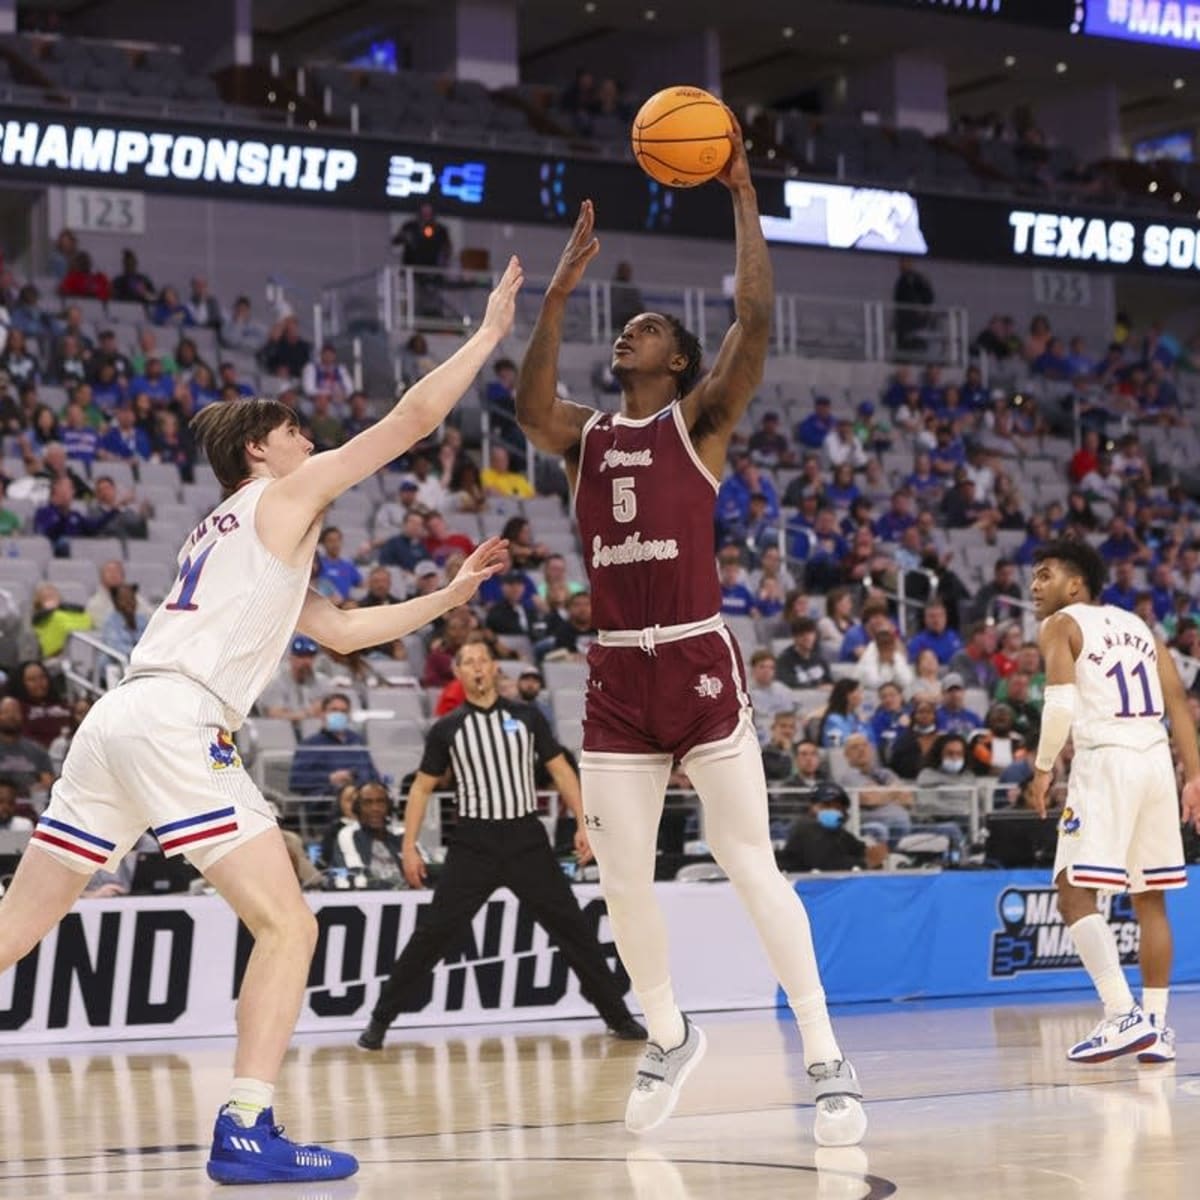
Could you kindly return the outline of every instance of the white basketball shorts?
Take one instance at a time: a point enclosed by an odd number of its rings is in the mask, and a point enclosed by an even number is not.
[[[269,806],[245,770],[225,721],[225,710],[219,700],[198,685],[180,677],[150,676],[132,679],[102,696],[76,731],[46,811],[40,817],[32,839],[78,871],[112,870],[146,829],[152,830],[166,856],[185,854],[201,872],[242,843],[277,824]]]
[[[1059,825],[1054,877],[1066,870],[1069,883],[1082,888],[1138,892],[1185,887],[1187,882],[1176,779],[1168,746],[1164,743],[1143,752],[1115,746],[1078,750],[1072,763],[1066,803]]]

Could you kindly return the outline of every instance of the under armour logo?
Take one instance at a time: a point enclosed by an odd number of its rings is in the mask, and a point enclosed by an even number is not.
[[[596,830],[600,830],[603,828],[601,820],[598,815],[590,814],[584,814],[584,824],[587,829]]]

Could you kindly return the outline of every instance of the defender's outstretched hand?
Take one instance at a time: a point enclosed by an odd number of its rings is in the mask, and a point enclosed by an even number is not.
[[[579,216],[556,269],[548,290],[566,295],[573,291],[581,280],[588,264],[599,253],[600,243],[594,235],[594,207],[591,200],[584,200],[581,205]]]
[[[524,279],[522,267],[518,258],[514,255],[510,260],[501,278],[490,295],[481,328],[492,330],[500,337],[506,336],[512,329],[515,317],[515,303]]]
[[[466,603],[482,583],[506,568],[508,564],[508,541],[499,537],[492,537],[481,543],[465,560],[455,577],[447,586],[446,590],[454,594],[457,603]]]
[[[731,154],[722,171],[715,177],[731,191],[751,186],[752,181],[742,133],[738,120],[729,108],[725,106],[731,125],[729,136],[731,144]]]

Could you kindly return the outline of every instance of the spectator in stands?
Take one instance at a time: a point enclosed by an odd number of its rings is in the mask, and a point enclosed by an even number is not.
[[[1052,331],[1049,319],[1044,314],[1038,314],[1031,319],[1029,331],[1022,348],[1022,356],[1028,364],[1034,363],[1047,349],[1052,338]]]
[[[833,468],[846,464],[856,471],[864,468],[868,457],[865,449],[854,434],[854,422],[848,417],[838,417],[834,427],[826,436],[822,445],[823,454],[827,464]]]
[[[362,783],[351,803],[351,812],[356,819],[343,824],[336,837],[330,865],[335,868],[344,868],[359,873],[374,883],[400,887],[404,884],[401,840],[392,827],[394,810],[388,789],[383,783],[376,781]]]
[[[716,519],[719,539],[742,540],[749,522],[751,497],[756,494],[764,495],[766,502],[766,515],[777,521],[779,516],[779,500],[769,476],[760,471],[748,454],[739,454],[734,461],[734,471],[722,482],[717,496]]]
[[[10,329],[18,329],[28,338],[37,339],[43,345],[48,345],[53,336],[53,327],[49,317],[41,310],[39,290],[32,284],[27,284],[20,289],[16,304],[10,309]]]
[[[68,461],[65,448],[61,442],[53,441],[45,446],[41,459],[41,465],[30,473],[46,482],[44,494],[48,496],[55,480],[65,479],[70,482],[74,499],[82,499],[92,496],[92,490],[82,476],[72,470]]]
[[[193,415],[207,405],[216,402],[221,398],[221,391],[210,367],[202,362],[198,362],[193,369],[188,385],[193,400],[192,409]],[[340,421],[337,428],[340,434]]]
[[[84,471],[90,471],[99,451],[100,436],[96,430],[86,423],[83,410],[78,403],[69,403],[65,411],[65,423],[60,432],[61,441],[69,461],[79,464]]]
[[[1091,500],[1101,500],[1115,507],[1119,503],[1122,481],[1120,477],[1113,469],[1112,456],[1103,452],[1098,455],[1096,467],[1083,477],[1079,484],[1079,490]]]
[[[1129,527],[1124,517],[1118,514],[1113,517],[1109,525],[1107,538],[1099,544],[1098,550],[1107,563],[1117,563],[1128,560],[1138,563],[1148,562],[1152,557],[1152,551]]]
[[[908,650],[910,660],[915,660],[922,649],[928,648],[933,650],[940,664],[945,666],[962,647],[961,638],[955,630],[948,628],[946,604],[936,600],[927,604],[924,611],[924,628],[909,641]]]
[[[24,717],[20,701],[14,697],[0,698],[0,776],[11,781],[19,797],[36,800],[38,807],[44,806],[53,778],[51,763],[46,750],[36,742],[23,735]]]
[[[858,793],[863,828],[877,828],[890,842],[907,834],[911,828],[911,809],[914,799],[911,789],[904,787],[895,771],[879,764],[867,728],[849,733],[844,743],[844,762],[840,765],[835,762],[832,772],[834,781],[844,788]]]
[[[474,620],[471,610],[464,606],[452,610],[445,615],[440,631],[436,632],[429,646],[421,678],[422,686],[441,688],[455,680],[454,659],[457,652],[466,643],[472,632]]]
[[[39,362],[29,350],[24,333],[17,329],[10,327],[3,351],[0,355],[0,369],[7,373],[10,382],[19,388],[26,384],[38,382],[40,377]]]
[[[545,691],[544,679],[540,670],[531,664],[521,668],[517,678],[517,698],[523,703],[530,704],[537,708],[553,729],[555,725],[554,711],[549,696]]]
[[[342,444],[345,435],[343,422],[332,407],[330,392],[319,391],[311,397],[311,412],[307,422],[307,428],[316,453],[332,449]]]
[[[515,516],[507,520],[500,535],[509,542],[509,553],[514,565],[518,570],[528,573],[540,568],[548,554],[548,550],[545,545],[534,540],[531,524],[525,517]],[[457,549],[464,548],[461,541]]]
[[[489,452],[489,465],[481,473],[480,482],[486,494],[521,499],[534,497],[534,489],[527,478],[512,468],[508,450],[501,446],[493,445]]]
[[[931,320],[928,310],[935,302],[934,290],[927,277],[916,270],[910,258],[903,257],[898,260],[899,272],[893,288],[893,302],[896,307],[894,318],[894,326],[897,348],[903,351],[921,350],[925,340],[921,332],[928,328]]]
[[[908,660],[904,645],[885,616],[883,620],[877,622],[871,641],[862,652],[857,664],[858,679],[867,690],[874,692],[887,683],[893,683],[906,694],[914,683],[914,674]]]
[[[825,614],[818,622],[818,630],[822,654],[829,661],[838,661],[846,635],[855,623],[854,612],[854,597],[849,588],[838,586],[830,590],[825,596]]]
[[[1012,713],[1012,729],[1021,736],[1025,746],[1036,746],[1040,735],[1041,708],[1030,700],[1031,677],[1023,671],[1015,671],[1007,677],[1006,684],[1007,695],[1004,702]]]
[[[912,490],[902,487],[892,493],[890,508],[875,523],[874,532],[883,542],[899,542],[904,531],[916,524],[916,516],[913,511],[914,501]]]
[[[808,738],[803,738],[796,747],[793,773],[788,782],[796,787],[804,789],[814,787],[818,784],[829,779],[829,770],[816,743]]]
[[[173,286],[166,285],[161,290],[157,299],[149,311],[151,321],[155,326],[181,328],[189,326],[193,323],[186,307],[181,303],[177,292]]]
[[[776,713],[795,711],[795,698],[789,688],[776,679],[776,662],[774,654],[769,649],[759,648],[751,654],[749,666],[748,692],[753,706],[754,719],[760,742],[765,742]]]
[[[216,298],[211,295],[207,279],[202,276],[193,276],[190,282],[190,291],[188,300],[185,306],[190,319],[189,324],[198,327],[216,330],[222,326],[222,316],[220,306]]]
[[[254,390],[250,385],[239,378],[235,364],[229,361],[224,361],[219,364],[217,384],[222,391],[227,388],[232,388],[238,396],[246,397],[254,395]]]
[[[967,820],[977,791],[973,776],[967,771],[968,747],[966,736],[958,731],[939,735],[928,752],[916,779],[919,790],[917,797],[917,812],[921,819],[934,820]]]
[[[513,471],[524,472],[526,467],[525,437],[516,420],[515,389],[518,371],[516,365],[510,358],[500,358],[493,366],[494,378],[487,383],[484,395],[485,408],[488,414],[491,436],[497,440],[508,450]]]
[[[324,392],[339,405],[347,399],[354,390],[352,378],[346,366],[339,362],[335,346],[330,342],[324,342],[316,361],[304,363],[301,373],[301,388],[309,398]]]
[[[99,570],[99,586],[89,599],[84,610],[88,617],[93,628],[101,630],[114,609],[113,601],[115,590],[126,582],[124,563],[119,559],[111,559],[101,564]],[[153,610],[139,594],[137,602],[139,610],[149,616]]]
[[[969,738],[968,745],[971,766],[975,774],[1010,779],[1009,769],[1027,757],[1025,739],[1015,728],[1014,712],[1007,702],[997,702],[989,707],[986,723]]]
[[[271,330],[267,341],[261,352],[262,361],[266,370],[272,374],[284,378],[299,379],[311,356],[311,344],[301,336],[298,321],[294,315],[289,314],[281,318]]]
[[[174,393],[175,385],[174,375],[165,372],[162,361],[157,355],[151,355],[144,359],[143,371],[130,379],[129,390],[131,394],[147,394],[156,405],[165,405],[170,401]]]
[[[1022,596],[1021,588],[1017,578],[1017,570],[1014,561],[1001,557],[994,563],[992,580],[978,591],[969,609],[969,616],[976,621],[1002,622],[1019,618]]]
[[[33,599],[33,627],[44,659],[56,657],[64,648],[71,632],[91,629],[91,621],[86,612],[77,605],[64,603],[56,586],[44,581],[35,588]]]
[[[566,624],[557,628],[552,649],[544,656],[546,661],[585,661],[587,650],[596,638],[597,632],[593,625],[590,592],[580,591],[569,597]]]
[[[71,268],[79,251],[78,241],[71,230],[64,228],[58,234],[48,255],[48,268],[50,272],[56,279],[61,280]]]
[[[112,477],[107,475],[98,475],[95,482],[95,495],[93,503],[89,506],[87,516],[94,527],[106,536],[113,536],[125,539],[145,539],[148,535],[147,517],[151,514],[151,507],[146,501],[139,501],[132,489],[120,494]]]
[[[342,600],[347,599],[352,589],[360,587],[362,583],[362,574],[352,560],[342,557],[343,542],[341,530],[335,526],[330,526],[323,530],[320,539],[320,549],[317,556],[319,564],[319,577],[328,581]]]
[[[427,557],[442,565],[452,553],[459,552],[467,556],[474,551],[475,543],[466,534],[450,530],[443,515],[433,510],[424,519],[425,532],[424,549]],[[544,551],[544,547],[534,545],[530,542],[520,548],[521,553],[512,553],[513,561],[521,564],[521,554],[529,550],[524,559],[523,566],[532,566],[534,558],[540,557],[536,551]],[[515,518],[524,526],[524,536],[529,537],[529,523],[522,518]],[[517,549],[515,544],[510,546],[510,552]]]
[[[405,344],[401,354],[401,363],[400,372],[401,380],[405,386],[410,386],[431,372],[438,364],[437,358],[430,352],[427,340],[423,334],[416,332],[411,335]]]
[[[114,419],[108,430],[98,441],[97,456],[106,461],[143,462],[150,460],[154,449],[150,439],[143,430],[136,426],[133,406],[129,400],[121,400],[114,411]]]
[[[739,552],[735,546],[726,546],[721,549],[718,555],[718,567],[721,596],[721,613],[727,616],[758,616],[754,593],[746,586]]]
[[[836,660],[843,663],[854,663],[858,661],[877,633],[885,628],[892,628],[886,599],[879,595],[870,595],[863,603],[860,620],[854,623],[847,629],[840,646]]]
[[[454,505],[457,511],[465,513],[475,513],[485,511],[488,505],[488,495],[483,486],[478,466],[469,458],[464,456],[457,466],[451,479],[450,488]]]
[[[107,302],[111,295],[110,281],[104,273],[94,269],[90,255],[85,252],[78,252],[72,261],[70,269],[62,276],[58,289],[60,296],[94,298]]]
[[[172,464],[178,468],[183,483],[194,483],[194,467],[196,459],[196,450],[193,437],[189,429],[181,424],[176,413],[165,411],[157,415],[158,434],[154,441],[154,451],[159,462]]]
[[[502,598],[488,607],[486,618],[486,627],[498,636],[522,636],[532,640],[538,636],[539,615],[534,606],[525,599],[526,576],[521,570],[512,570],[502,575],[501,580]]]
[[[1102,604],[1114,605],[1130,612],[1134,611],[1138,593],[1134,575],[1134,562],[1132,558],[1126,558],[1117,562],[1114,568],[1114,580],[1101,591],[1100,600]]]
[[[21,516],[3,503],[6,497],[9,480],[0,474],[0,537],[8,537],[20,533],[24,522]]]
[[[915,673],[912,694],[925,694],[940,695],[942,688],[941,679],[942,667],[934,650],[927,646],[918,652],[915,659],[911,659]]]
[[[958,470],[964,466],[966,459],[965,446],[951,425],[942,423],[936,427],[936,444],[930,454],[930,464],[933,473],[941,478],[943,483],[953,478]]]
[[[449,231],[436,217],[434,206],[426,200],[419,207],[417,215],[404,223],[392,239],[392,244],[400,248],[403,265],[407,267],[427,268],[446,267],[450,263],[452,247]]]
[[[21,705],[23,716],[22,734],[47,749],[70,721],[71,713],[62,695],[61,681],[52,678],[40,661],[29,661],[21,664],[18,670],[14,692]]]
[[[385,566],[396,566],[408,571],[414,570],[418,563],[429,558],[429,552],[426,546],[426,526],[425,519],[419,511],[411,510],[404,516],[401,532],[378,543],[379,549],[379,562]]]
[[[772,411],[764,413],[758,427],[750,437],[748,447],[750,458],[756,466],[772,469],[790,465],[795,462],[795,455],[785,434],[781,431],[779,413]]]
[[[101,631],[101,638],[109,646],[128,659],[146,627],[149,617],[138,609],[138,589],[136,584],[124,583],[114,588],[113,609]]]
[[[896,737],[889,764],[902,778],[915,780],[929,753],[940,734],[937,722],[937,701],[932,695],[920,694],[914,697],[910,724]]]
[[[298,727],[301,721],[321,715],[324,685],[314,669],[319,648],[316,642],[306,636],[298,635],[292,639],[288,659],[278,667],[274,677],[263,693],[258,706],[264,717],[291,721]]]
[[[413,476],[404,476],[399,479],[396,489],[393,493],[385,476],[384,485],[388,499],[376,509],[372,522],[373,540],[368,547],[364,547],[364,553],[369,549],[383,545],[392,536],[405,531],[407,519],[412,513],[424,517],[422,506],[418,503],[419,485]]]
[[[377,781],[379,777],[362,737],[350,729],[351,700],[345,693],[335,692],[325,697],[322,703],[323,728],[301,742],[293,759],[289,779],[289,791],[303,795],[336,794],[337,789],[352,783],[360,786],[369,781]]]
[[[792,778],[798,729],[796,713],[790,709],[779,709],[771,720],[768,735],[762,745],[762,756],[764,771],[768,784],[788,781]]]
[[[111,365],[116,376],[124,383],[132,374],[131,362],[122,352],[117,342],[115,332],[110,329],[104,329],[99,333],[98,344],[89,359],[89,372],[93,386],[100,367],[106,364]]]
[[[849,737],[855,733],[862,733],[870,738],[872,732],[860,713],[864,697],[863,689],[857,679],[845,678],[837,680],[834,684],[825,713],[820,723],[819,742],[822,748],[836,748],[844,745]]]
[[[956,673],[952,672],[946,675],[943,684],[942,704],[937,713],[936,720],[939,731],[962,734],[965,738],[983,726],[983,720],[980,715],[966,708],[964,679]]]
[[[1080,447],[1073,456],[1070,463],[1068,473],[1071,482],[1078,485],[1092,472],[1098,469],[1100,449],[1100,433],[1095,430],[1087,430],[1083,435]]]
[[[869,721],[881,763],[889,765],[896,740],[911,725],[911,719],[904,704],[904,694],[899,684],[889,681],[881,684],[878,689],[878,704]]]
[[[820,450],[824,447],[827,436],[834,430],[834,423],[831,400],[825,396],[818,396],[815,401],[814,412],[802,420],[798,425],[795,432],[796,440],[802,445],[813,450]]]
[[[35,823],[28,817],[17,812],[19,793],[15,781],[7,775],[0,775],[0,832],[21,833],[32,833]]]
[[[365,394],[359,390],[351,393],[348,403],[348,414],[343,418],[344,434],[346,439],[355,436],[369,428],[376,423],[377,419],[370,411],[369,402]],[[439,500],[433,507],[441,507],[443,501]]]
[[[95,402],[105,415],[110,415],[117,405],[127,399],[126,383],[117,376],[115,366],[110,362],[102,362],[97,366],[92,383],[92,392]]]
[[[976,620],[965,628],[965,646],[952,657],[948,665],[950,672],[968,682],[971,687],[981,689],[990,694],[999,678],[993,660],[997,645],[995,626],[986,620]]]
[[[53,547],[55,557],[66,558],[70,556],[70,538],[95,536],[104,529],[106,522],[95,522],[74,508],[74,489],[70,479],[61,477],[51,483],[49,501],[35,510],[33,525],[35,533],[47,538]]]
[[[67,388],[84,381],[90,373],[90,353],[83,347],[75,336],[68,334],[57,340],[49,366],[49,377],[55,382]]]
[[[112,298],[116,301],[138,303],[146,305],[154,302],[156,290],[150,279],[140,271],[137,257],[133,250],[126,248],[122,253],[122,271],[112,279]]]
[[[856,837],[845,828],[851,800],[843,788],[833,782],[822,782],[815,789],[809,815],[798,819],[789,830],[786,843],[777,855],[779,867],[785,871],[847,871],[883,866],[889,852],[886,843],[867,843]]]
[[[266,344],[268,335],[265,326],[253,319],[250,299],[244,295],[239,295],[234,302],[232,313],[224,320],[220,332],[221,344],[228,348],[256,355]]]
[[[935,503],[943,486],[943,477],[933,470],[931,453],[923,451],[915,455],[913,472],[905,481],[904,486],[914,494],[918,502]]]

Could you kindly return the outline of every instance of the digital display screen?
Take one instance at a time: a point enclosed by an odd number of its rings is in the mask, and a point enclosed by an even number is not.
[[[1082,24],[1083,0],[867,0],[871,3],[895,9],[936,12],[960,18],[969,18],[979,21],[1002,21],[1073,33],[1079,32]]]
[[[1189,49],[1200,49],[1200,4],[1183,0],[1086,0],[1084,31],[1089,35]]]

